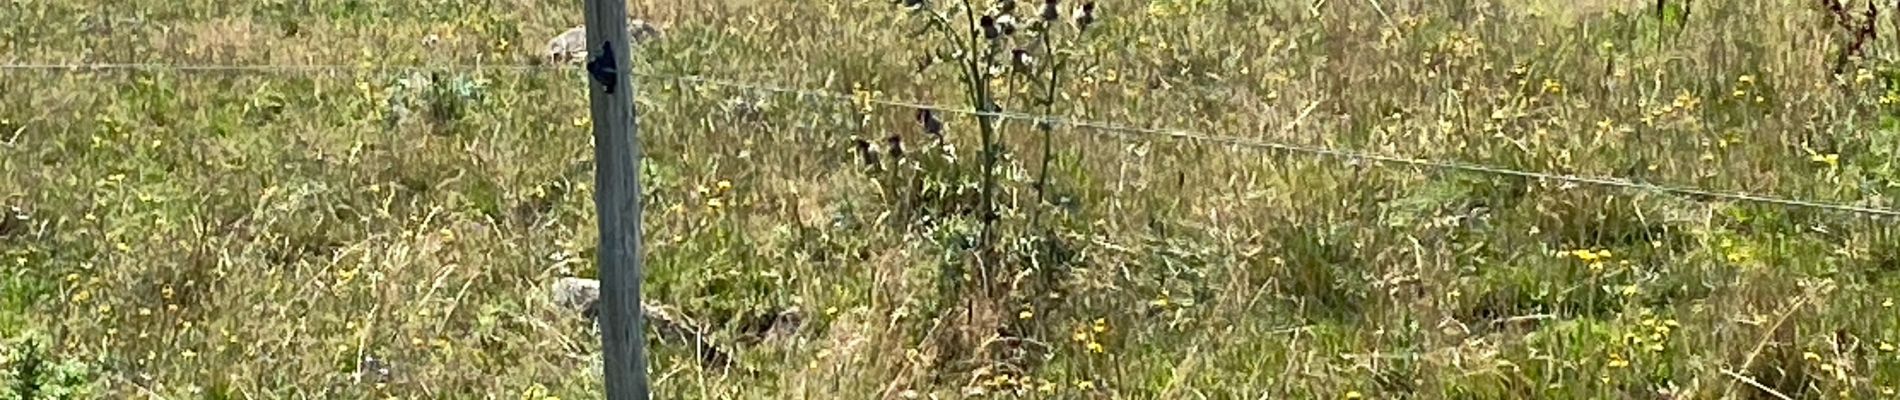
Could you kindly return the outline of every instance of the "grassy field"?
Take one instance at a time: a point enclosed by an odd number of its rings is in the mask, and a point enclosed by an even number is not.
[[[646,296],[708,326],[734,365],[705,364],[686,344],[654,337],[651,376],[658,398],[1599,399],[1900,398],[1900,230],[1889,217],[1349,160],[1215,143],[883,106],[875,100],[914,100],[966,109],[989,97],[1003,110],[1532,171],[1604,177],[1893,210],[1900,195],[1900,10],[1882,2],[1858,51],[1864,1],[1846,4],[1844,22],[1820,0],[1495,2],[1460,0],[1100,0],[1084,27],[1078,0],[1063,1],[1055,25],[1039,25],[1042,1],[1021,1],[993,46],[976,39],[987,26],[946,0],[913,12],[891,1],[631,0],[630,12],[667,30],[635,55],[641,74],[707,76],[853,94],[845,101],[646,78],[637,82],[645,158]],[[336,64],[355,68],[263,71],[0,70],[0,398],[599,398],[598,338],[584,316],[554,306],[547,288],[561,276],[593,277],[592,147],[583,78],[572,68],[473,68],[536,63],[546,39],[582,21],[576,0],[0,1],[0,63]],[[963,56],[996,51],[993,64]]]

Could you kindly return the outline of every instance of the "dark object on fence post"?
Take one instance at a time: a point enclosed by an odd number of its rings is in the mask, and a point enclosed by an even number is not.
[[[614,94],[619,80],[618,72],[611,46],[603,44],[601,54],[586,64],[586,69],[594,80],[603,86],[607,94]]]
[[[629,70],[631,65],[625,0],[586,0],[584,7],[586,24],[587,48],[605,50],[589,56],[595,58],[588,65],[607,67],[589,69],[612,74],[612,80],[597,75],[590,82],[591,115],[594,127],[598,223],[600,233],[599,264],[602,297],[598,312],[602,337],[606,400],[645,400],[649,398],[641,292],[642,264],[640,215],[642,208],[638,178],[640,150],[637,140],[637,119]]]

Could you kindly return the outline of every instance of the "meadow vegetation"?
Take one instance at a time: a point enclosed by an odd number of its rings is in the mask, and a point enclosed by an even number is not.
[[[1860,1],[1098,0],[1081,24],[1083,2],[1016,1],[1006,20],[999,0],[630,0],[630,13],[667,31],[638,50],[648,297],[708,326],[733,362],[706,363],[688,346],[654,337],[651,374],[657,398],[1323,398],[1520,399],[1900,398],[1900,231],[1892,217],[1409,166],[952,112],[980,108],[1551,173],[1603,177],[1895,210],[1900,180],[1900,9]],[[583,20],[576,0],[67,0],[0,1],[0,63],[136,63],[348,66],[344,68],[229,71],[67,69],[0,70],[0,398],[599,398],[599,341],[587,318],[553,305],[547,287],[561,277],[595,275],[592,152],[584,80],[575,68],[537,62],[542,42]],[[842,100],[670,80],[687,74],[849,94]],[[922,101],[946,107],[926,112],[878,101]]]

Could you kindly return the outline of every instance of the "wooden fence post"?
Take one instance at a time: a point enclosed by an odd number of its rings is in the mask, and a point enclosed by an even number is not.
[[[629,78],[631,46],[628,32],[625,0],[584,0],[588,58],[586,69],[590,79],[589,88],[595,148],[596,178],[596,201],[600,236],[598,269],[601,280],[600,327],[602,336],[606,398],[610,400],[645,400],[649,398],[649,383],[647,379],[643,312],[641,298],[642,269],[641,222],[642,201],[638,178],[641,153],[637,140],[637,115],[632,82]]]

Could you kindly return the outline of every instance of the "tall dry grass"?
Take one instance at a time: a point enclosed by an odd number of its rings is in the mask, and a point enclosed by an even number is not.
[[[1887,398],[1900,383],[1900,313],[1893,312],[1900,244],[1886,220],[1807,209],[1397,166],[1057,126],[1046,134],[1032,123],[995,121],[995,221],[993,275],[971,274],[982,232],[979,121],[943,112],[944,140],[937,143],[914,110],[649,79],[640,81],[649,296],[710,324],[738,356],[739,369],[707,368],[679,343],[653,343],[655,393],[690,398],[1769,398]],[[80,391],[79,398],[598,397],[597,341],[586,320],[550,305],[545,287],[561,276],[592,276],[592,181],[581,77],[574,71],[446,68],[528,63],[542,40],[579,22],[579,8],[562,1],[10,2],[1,9],[0,61],[21,62],[442,65],[434,74],[382,72],[5,71],[0,86],[0,314],[0,397]],[[1830,65],[1852,37],[1816,2],[1609,2],[1102,0],[1092,32],[1061,47],[1075,51],[1049,114],[1403,156],[1893,208],[1900,154],[1892,41],[1876,40],[1839,76]],[[670,31],[638,54],[642,73],[709,76],[967,107],[970,85],[954,68],[913,69],[941,41],[918,35],[917,17],[888,2],[719,2],[639,2],[630,8]],[[1005,110],[1041,113],[1034,79],[989,81]],[[1880,4],[1883,34],[1896,11]]]

